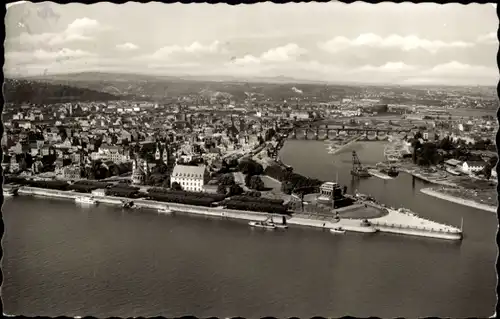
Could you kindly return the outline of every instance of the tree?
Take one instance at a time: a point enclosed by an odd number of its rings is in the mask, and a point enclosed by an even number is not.
[[[166,188],[170,187],[170,180],[168,176],[163,180],[163,184],[162,182],[161,187]]]
[[[174,190],[181,191],[183,190],[181,185],[177,182],[173,182],[171,188]]]
[[[260,177],[255,175],[253,176],[252,176],[250,180],[249,187],[258,191],[263,190],[265,187],[264,183]]]
[[[238,166],[238,170],[242,172],[243,174],[254,175],[259,175],[263,173],[263,169],[262,165],[258,163],[251,159],[245,159],[240,162]]]
[[[231,196],[240,195],[245,191],[238,185],[236,184],[232,184],[229,190],[229,195]]]
[[[273,128],[270,128],[270,129],[266,131],[264,139],[265,141],[269,141],[275,136],[276,132]]]
[[[250,187],[251,179],[252,175],[248,174],[245,177],[244,183],[245,181],[245,186]]]
[[[219,177],[219,184],[223,185],[224,186],[229,186],[235,184],[235,180],[233,174],[231,173],[227,173],[222,175]]]
[[[445,137],[439,141],[438,146],[438,148],[446,151],[450,151],[454,149],[455,148],[454,145],[449,136],[447,136]]]
[[[217,188],[217,193],[220,194],[226,194],[226,186],[222,184],[219,184]]]
[[[431,165],[437,163],[439,159],[438,158],[437,148],[435,144],[433,143],[423,143],[421,151],[419,155],[418,154],[418,159],[417,163],[420,165]]]
[[[492,168],[490,164],[488,162],[484,167],[482,171],[483,174],[488,181],[491,178]]]

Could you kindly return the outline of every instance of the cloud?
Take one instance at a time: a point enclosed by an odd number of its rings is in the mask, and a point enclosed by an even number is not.
[[[254,65],[267,62],[287,62],[296,60],[299,57],[307,53],[307,50],[300,47],[296,43],[291,43],[284,46],[274,48],[267,51],[263,53],[258,57],[251,55],[245,55],[244,57],[235,59],[230,63],[237,65],[243,66],[248,65]]]
[[[497,33],[495,32],[490,32],[490,33],[483,35],[479,36],[477,40],[478,43],[497,44],[498,42]]]
[[[116,47],[118,50],[125,51],[130,51],[137,50],[138,48],[138,46],[132,43],[129,42],[125,43],[116,45]]]
[[[393,72],[412,71],[418,69],[417,67],[412,65],[408,65],[402,62],[388,62],[383,65],[379,66],[366,65],[356,69],[356,71],[363,72],[367,71],[384,72]]]
[[[434,53],[443,48],[465,48],[473,46],[475,44],[461,41],[447,42],[435,40],[422,39],[414,35],[407,36],[393,35],[384,38],[371,33],[359,35],[357,38],[351,39],[342,36],[336,37],[328,41],[318,43],[319,48],[327,52],[334,53],[353,47],[362,47],[360,46],[387,48],[397,48],[406,51],[418,49],[423,49],[428,51]]]
[[[142,59],[149,59],[158,60],[171,58],[170,57],[175,54],[209,54],[222,53],[226,52],[219,41],[215,41],[210,44],[204,45],[198,42],[194,42],[187,46],[172,45],[163,47],[154,52],[153,54],[141,57],[138,58]]]
[[[55,62],[62,62],[68,60],[94,56],[96,56],[92,53],[80,50],[73,50],[65,48],[60,50],[54,51],[48,51],[41,49],[36,50],[31,52],[7,52],[5,55],[5,64],[7,68],[12,64],[19,65],[32,63],[37,62],[44,62],[48,63]]]
[[[261,60],[258,58],[252,55],[245,55],[245,56],[241,58],[236,58],[231,62],[237,65],[245,65],[260,64]]]
[[[69,24],[65,30],[59,33],[43,33],[39,34],[23,32],[21,35],[12,40],[18,42],[22,45],[27,45],[36,46],[45,45],[54,46],[76,41],[88,41],[93,39],[87,34],[102,28],[98,21],[86,18],[77,19]]]
[[[301,48],[295,43],[290,43],[290,44],[272,49],[262,54],[261,57],[262,60],[277,62],[286,61],[292,60],[307,52],[305,49]]]
[[[483,66],[464,64],[456,61],[452,61],[447,63],[438,65],[430,69],[429,74],[434,75],[451,76],[449,77],[458,76],[483,77],[496,77],[498,74],[498,68],[490,68]]]

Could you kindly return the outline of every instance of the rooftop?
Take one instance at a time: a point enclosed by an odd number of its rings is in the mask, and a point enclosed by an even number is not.
[[[196,166],[180,165],[176,165],[173,170],[172,175],[174,177],[196,178],[203,178],[204,175],[206,170],[206,165]]]

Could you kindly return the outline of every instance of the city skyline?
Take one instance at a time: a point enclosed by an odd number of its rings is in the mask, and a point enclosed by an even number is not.
[[[244,78],[259,77],[289,77],[300,80],[312,80],[330,82],[360,82],[378,84],[403,84],[496,85],[498,81],[498,69],[496,58],[498,49],[496,9],[490,5],[389,4],[366,4],[318,3],[278,5],[270,3],[242,6],[197,4],[193,5],[152,3],[147,4],[131,3],[117,5],[109,3],[58,5],[50,2],[35,4],[25,2],[9,8],[5,19],[6,31],[4,73],[8,76],[27,76],[94,71],[176,76],[228,76]],[[470,25],[463,21],[476,21]]]

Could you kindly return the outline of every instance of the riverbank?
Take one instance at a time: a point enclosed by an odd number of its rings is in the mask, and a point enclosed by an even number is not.
[[[439,191],[435,189],[431,188],[424,188],[419,191],[425,194],[431,196],[458,204],[478,209],[496,213],[497,211],[497,206],[488,205],[483,203],[479,203],[473,200],[461,198],[445,193],[446,190],[444,188]]]
[[[434,184],[446,186],[455,187],[457,186],[457,184],[449,180],[445,177],[443,177],[427,176],[423,174],[416,171],[416,169],[412,169],[404,167],[399,167],[400,171],[411,175],[424,181]]]
[[[225,209],[221,207],[205,207],[167,202],[162,202],[146,199],[133,199],[111,196],[95,196],[90,194],[31,187],[21,187],[19,190],[19,195],[31,195],[74,200],[78,197],[92,197],[99,203],[103,203],[113,205],[122,205],[124,201],[128,201],[133,200],[135,206],[139,208],[158,209],[167,209],[177,213],[183,213],[230,219],[252,221],[263,221],[270,217],[277,223],[281,223],[284,216],[288,225],[292,225],[322,228],[342,227],[347,231],[366,233],[385,232],[453,240],[460,240],[462,237],[462,233],[455,228],[426,220],[413,216],[398,212],[393,212],[389,215],[373,219],[375,224],[370,223],[366,224],[363,220],[342,218],[337,220],[332,215],[331,220],[323,221],[298,217],[260,212]],[[454,236],[445,236],[451,232]]]

